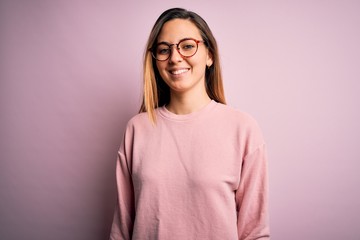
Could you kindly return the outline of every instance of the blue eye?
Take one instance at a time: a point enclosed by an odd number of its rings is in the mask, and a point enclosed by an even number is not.
[[[193,41],[195,40],[185,40],[181,42],[180,45],[180,49],[183,51],[194,51],[192,50],[196,49],[196,42]]]
[[[183,49],[186,50],[190,50],[196,46],[192,45],[189,44],[189,45],[182,46]]]
[[[157,54],[165,55],[169,54],[170,50],[169,48],[158,48],[157,50]]]
[[[164,43],[159,43],[161,44],[157,45],[156,50],[156,54],[159,55],[169,55],[170,53],[170,47],[169,45]]]

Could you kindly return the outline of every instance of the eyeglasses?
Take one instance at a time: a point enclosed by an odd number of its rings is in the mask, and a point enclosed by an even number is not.
[[[160,61],[164,61],[168,60],[171,54],[171,50],[172,46],[176,45],[176,49],[181,56],[185,58],[189,58],[195,55],[198,49],[198,44],[200,43],[204,43],[204,41],[202,40],[198,40],[191,38],[186,38],[181,40],[176,44],[170,44],[166,42],[161,42],[157,44],[154,48],[150,49],[152,55],[156,60]]]

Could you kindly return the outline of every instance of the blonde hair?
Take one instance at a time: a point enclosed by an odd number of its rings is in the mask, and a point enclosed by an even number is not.
[[[157,39],[164,24],[173,19],[185,19],[194,23],[199,30],[201,35],[213,61],[212,65],[206,69],[205,75],[206,85],[206,90],[209,97],[213,100],[220,103],[226,104],[223,86],[222,76],[217,43],[207,23],[196,13],[180,8],[173,8],[167,10],[161,14],[155,23],[151,31],[146,47],[144,55],[143,74],[143,100],[139,112],[147,112],[152,123],[156,123],[155,109],[169,103],[170,99],[170,90],[161,77],[156,66],[156,61],[152,56],[151,52],[154,48],[157,42]]]

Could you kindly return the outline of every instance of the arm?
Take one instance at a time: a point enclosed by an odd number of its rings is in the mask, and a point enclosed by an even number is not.
[[[117,183],[118,197],[112,226],[110,236],[110,240],[130,240],[132,235],[134,218],[135,218],[134,201],[134,194],[133,187],[130,170],[125,154],[122,153],[120,148],[117,159],[116,168],[116,179]]]
[[[260,240],[270,239],[268,217],[268,187],[267,164],[267,160],[265,147],[264,143],[252,152],[245,156],[242,165],[240,184],[236,192],[236,205],[238,217],[237,223],[239,240],[249,240],[262,239]]]

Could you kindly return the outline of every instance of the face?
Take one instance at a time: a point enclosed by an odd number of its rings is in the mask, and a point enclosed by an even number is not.
[[[181,93],[193,90],[205,91],[205,73],[206,67],[212,65],[212,59],[208,50],[203,42],[199,42],[196,54],[191,57],[187,58],[180,55],[175,46],[171,46],[171,53],[169,59],[162,61],[156,60],[156,65],[162,78],[169,87],[172,93]],[[176,19],[168,21],[164,24],[157,40],[157,43],[164,42],[171,44],[176,44],[184,38],[192,38],[198,40],[203,40],[198,29],[191,21],[182,19]]]

